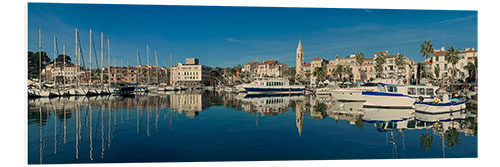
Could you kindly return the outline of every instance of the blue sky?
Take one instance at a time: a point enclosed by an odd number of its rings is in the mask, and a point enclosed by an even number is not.
[[[366,57],[372,57],[375,52],[388,50],[390,54],[399,52],[417,61],[424,60],[419,51],[419,45],[425,40],[429,40],[438,48],[452,45],[456,48],[477,47],[477,11],[427,10],[344,9],[322,8],[230,7],[148,5],[121,5],[28,3],[28,51],[38,51],[38,28],[42,28],[43,50],[53,57],[53,38],[56,34],[58,41],[58,52],[62,54],[62,45],[66,44],[66,54],[74,58],[75,52],[75,43],[74,30],[78,27],[85,58],[88,62],[89,42],[89,29],[92,28],[94,35],[94,41],[99,53],[100,32],[104,32],[104,38],[110,38],[112,62],[115,58],[117,65],[123,64],[136,65],[136,50],[140,51],[142,63],[146,64],[146,45],[150,44],[150,64],[154,64],[154,51],[157,50],[159,64],[169,66],[169,52],[173,53],[173,63],[184,62],[185,57],[197,57],[201,64],[213,67],[225,67],[248,63],[259,57],[259,61],[274,59],[295,67],[295,53],[300,35],[304,49],[305,62],[310,61],[317,56],[330,60],[338,56],[345,57],[352,53],[363,52]]]

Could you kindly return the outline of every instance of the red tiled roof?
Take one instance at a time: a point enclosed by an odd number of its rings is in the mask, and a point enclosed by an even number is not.
[[[447,51],[435,51],[433,54],[433,56],[443,56],[447,54],[449,52]]]
[[[254,62],[247,63],[246,65],[252,65],[256,63],[258,63],[254,61]]]
[[[270,64],[278,61],[274,60],[269,60],[262,63],[263,64]]]
[[[386,55],[385,58],[393,58],[397,56],[398,55],[393,54],[395,55]]]
[[[304,66],[310,66],[312,64],[310,62],[306,62],[305,64],[304,62]]]

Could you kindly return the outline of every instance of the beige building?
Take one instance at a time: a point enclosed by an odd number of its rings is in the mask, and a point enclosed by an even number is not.
[[[268,60],[270,61],[265,61],[259,64],[258,65],[256,70],[257,74],[257,76],[264,77],[280,77],[283,75],[283,71],[288,68],[288,66],[275,60]]]
[[[211,68],[207,66],[200,65],[197,58],[186,58],[186,62],[185,64],[181,63],[178,63],[178,65],[172,67],[170,78],[170,84],[175,85],[179,85],[191,87],[192,86],[199,86],[208,85],[209,83]]]
[[[445,48],[444,46],[440,48],[442,49],[435,49],[433,54],[432,61],[428,60],[425,61],[432,62],[432,63],[427,65],[427,67],[436,79],[450,78],[451,76],[449,69],[453,66],[452,64],[447,62],[447,56],[448,52]],[[459,78],[464,79],[469,76],[467,70],[463,67],[466,66],[468,62],[474,63],[474,59],[478,56],[477,51],[475,48],[465,48],[464,50],[459,52],[458,57],[459,55],[460,59],[456,65],[456,67],[459,71],[455,77],[455,78]],[[439,68],[439,76],[436,76],[435,72],[435,68]]]
[[[242,72],[247,72],[251,75],[249,76],[255,76],[253,75],[257,74],[258,63],[255,61],[253,62],[251,62],[244,65],[241,71]]]

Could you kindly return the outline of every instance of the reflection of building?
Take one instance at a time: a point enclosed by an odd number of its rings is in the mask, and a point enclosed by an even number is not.
[[[303,106],[303,102],[298,102],[297,100],[296,105],[296,125],[298,132],[300,138],[302,131],[303,127],[304,111]]]
[[[304,96],[285,96],[283,97],[279,96],[275,97],[269,96],[267,97],[239,97],[243,102],[242,107],[245,111],[250,112],[259,112],[264,114],[267,116],[276,116],[277,114],[287,112],[291,103],[292,100],[299,100],[304,99]]]
[[[207,98],[203,98],[203,96],[201,93],[197,94],[184,94],[180,93],[182,94],[173,94],[170,99],[170,103],[173,109],[177,110],[180,113],[185,113],[187,117],[191,117],[198,116],[199,112],[200,112],[204,109],[207,108],[209,103]]]

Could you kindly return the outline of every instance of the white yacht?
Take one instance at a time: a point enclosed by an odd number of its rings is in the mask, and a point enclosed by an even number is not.
[[[413,108],[414,104],[417,100],[425,102],[430,101],[435,97],[435,93],[438,88],[439,87],[433,86],[405,85],[397,85],[378,83],[376,88],[373,90],[362,91],[363,98],[367,101],[364,104],[365,107],[390,108]]]
[[[306,86],[298,85],[290,85],[288,79],[284,78],[257,78],[257,79],[249,84],[243,84],[242,86],[248,94],[291,94],[300,93],[300,94],[304,93],[305,87]]]
[[[363,96],[362,93],[362,91],[371,91],[375,90],[376,87],[377,89],[377,84],[375,83],[367,83],[357,87],[345,88],[341,88],[333,90],[330,92],[334,99],[338,101],[345,101],[358,102],[362,102],[366,101]]]

